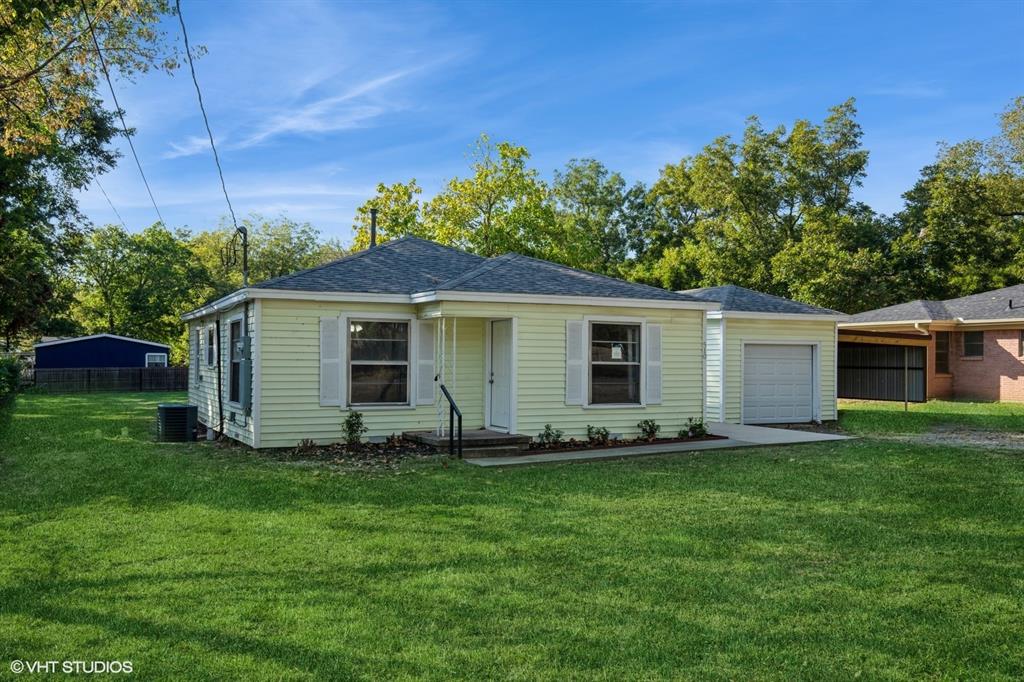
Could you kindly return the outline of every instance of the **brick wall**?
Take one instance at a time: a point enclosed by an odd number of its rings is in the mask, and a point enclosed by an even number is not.
[[[953,378],[952,374],[937,374],[935,368],[935,338],[933,333],[927,347],[927,366],[928,370],[927,383],[927,398],[949,399],[953,397]]]
[[[1018,357],[1019,329],[984,331],[984,355],[980,358],[963,358],[963,337],[961,332],[953,332],[951,340],[950,367],[952,378],[952,394],[959,399],[993,400],[1024,402],[1024,358]],[[934,341],[930,345],[929,365],[933,367]]]

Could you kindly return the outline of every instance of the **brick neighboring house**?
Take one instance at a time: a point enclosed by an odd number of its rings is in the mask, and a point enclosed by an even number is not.
[[[911,345],[916,337],[927,339],[926,362],[927,398],[946,398],[1024,402],[1024,284],[943,301],[919,300],[853,315],[839,324],[839,343]]]

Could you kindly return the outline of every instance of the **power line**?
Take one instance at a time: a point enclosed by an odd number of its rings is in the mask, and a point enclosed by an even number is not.
[[[161,223],[164,222],[156,202],[127,128],[123,115],[123,111],[118,101],[109,73],[106,62],[96,36],[95,31],[84,0],[79,0],[82,8],[93,43],[96,49],[104,76],[107,82],[120,120],[132,154],[150,199]]]
[[[222,168],[205,108],[201,91],[197,78],[191,53],[187,31],[181,10],[180,0],[175,0],[177,13],[184,40],[185,50],[197,96],[200,109],[208,135],[223,192],[236,233],[239,229],[234,211],[227,191]]]
[[[126,231],[128,230],[127,226],[120,214],[117,210],[103,187],[99,181],[97,176],[94,181],[106,200],[111,209],[118,219],[122,226]]]

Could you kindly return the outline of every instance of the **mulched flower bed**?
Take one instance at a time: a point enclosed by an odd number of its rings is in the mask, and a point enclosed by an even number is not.
[[[560,442],[556,444],[543,444],[532,441],[526,451],[531,453],[546,452],[561,452],[587,450],[598,450],[634,446],[673,443],[686,443],[724,439],[727,437],[709,434],[705,436],[680,438],[664,438],[646,439],[642,438],[610,440],[602,444],[596,444],[586,440],[579,440],[572,438]]]
[[[398,470],[401,465],[406,462],[444,459],[446,464],[447,456],[438,454],[435,447],[398,438],[394,438],[381,443],[363,443],[353,447],[341,442],[329,445],[301,444],[293,449],[281,451],[282,458],[291,461],[314,462],[337,466],[342,468],[371,471]]]

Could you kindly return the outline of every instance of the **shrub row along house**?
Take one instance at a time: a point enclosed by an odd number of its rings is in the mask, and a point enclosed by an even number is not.
[[[448,415],[448,404],[439,390],[443,384],[463,412],[465,428],[535,435],[550,423],[570,437],[583,437],[589,424],[628,436],[636,435],[639,421],[652,418],[669,434],[681,429],[689,419],[754,423],[835,419],[835,313],[737,288],[679,293],[627,282],[515,254],[486,258],[408,236],[325,265],[271,280],[238,291],[186,315],[192,342],[189,394],[204,425],[255,447],[292,447],[305,438],[328,443],[342,438],[342,420],[351,409],[362,413],[370,437],[437,428]]]

